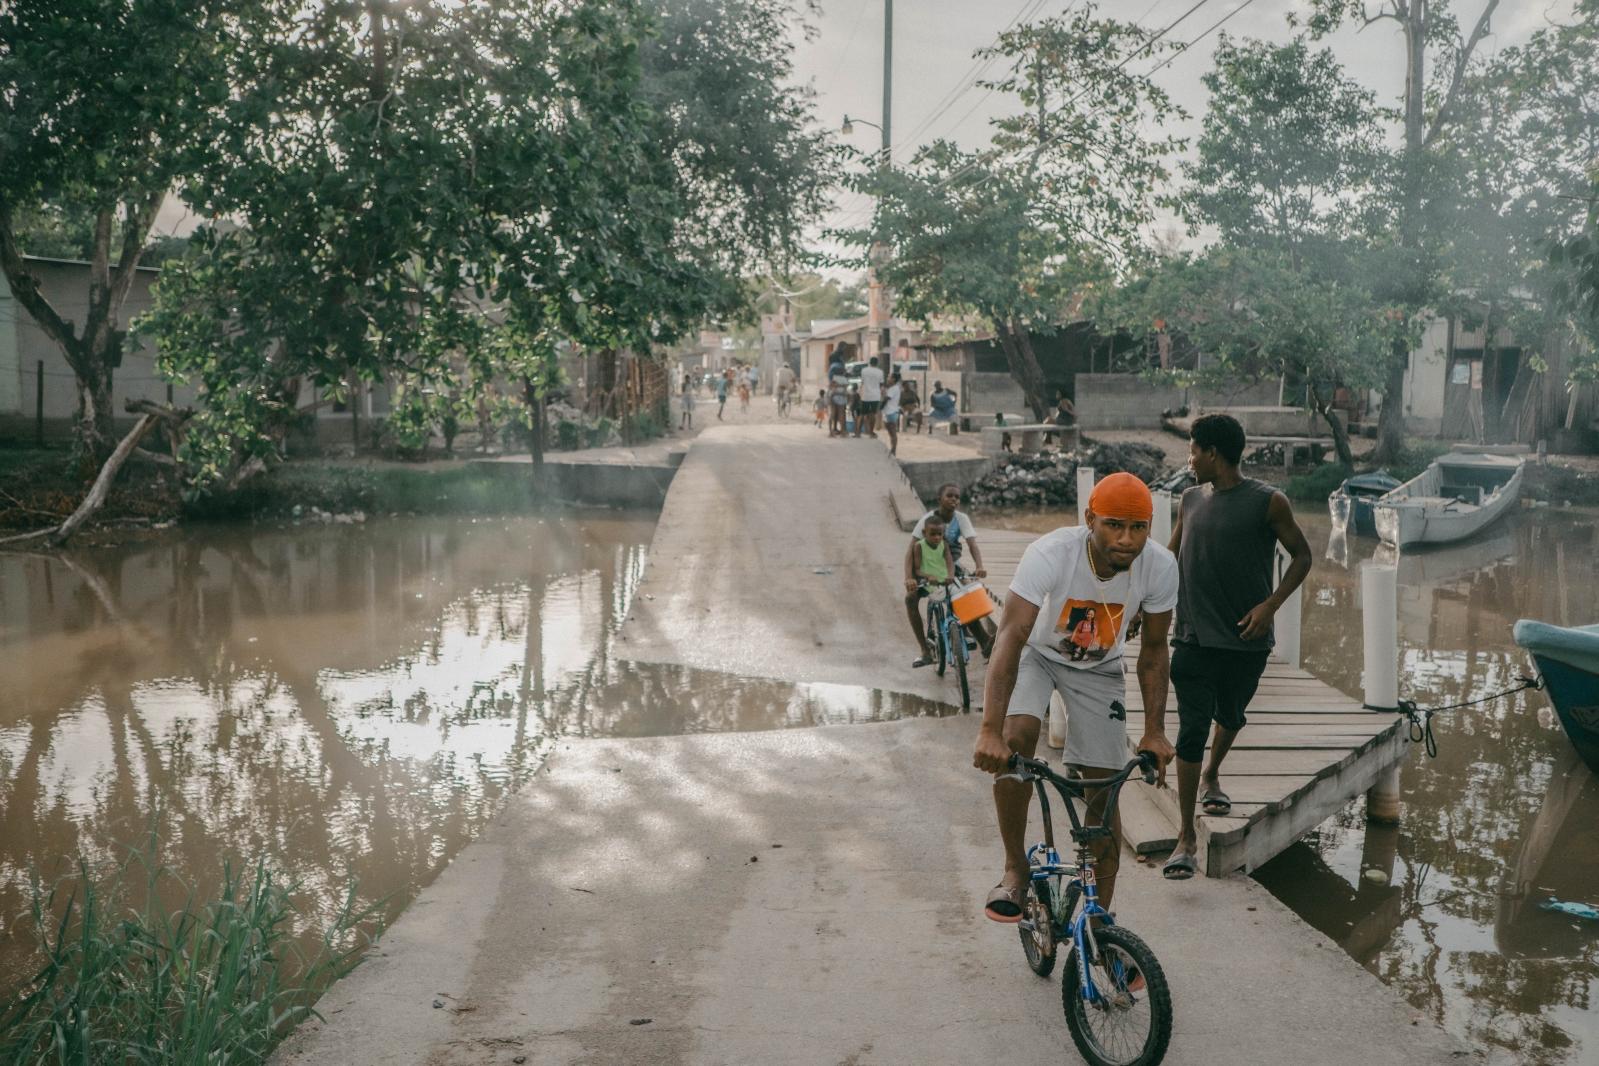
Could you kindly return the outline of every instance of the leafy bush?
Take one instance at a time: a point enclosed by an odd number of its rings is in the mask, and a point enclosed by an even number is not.
[[[1330,493],[1337,489],[1351,474],[1350,468],[1337,463],[1326,463],[1306,474],[1290,477],[1283,490],[1291,500],[1302,501],[1324,501]]]
[[[562,450],[577,450],[583,446],[585,435],[583,426],[577,422],[565,420],[556,423],[556,446]]]

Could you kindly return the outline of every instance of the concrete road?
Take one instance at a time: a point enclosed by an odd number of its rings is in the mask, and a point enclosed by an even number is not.
[[[649,552],[647,570],[620,636],[623,657],[792,681],[855,684],[949,701],[955,682],[909,666],[917,651],[903,608],[903,558],[910,538],[895,525],[889,494],[898,491],[911,511],[918,507],[900,470],[879,440],[831,438],[808,424],[716,427],[700,434],[676,475]]]
[[[418,1064],[611,1064],[1054,1064],[1078,1061],[1062,1019],[1058,979],[1045,981],[1026,970],[1015,930],[986,921],[979,910],[998,863],[986,782],[968,764],[974,720],[962,717],[769,733],[562,743],[549,766],[409,909],[370,960],[321,1000],[329,1024],[306,1026],[278,1055],[279,1063]],[[1463,1050],[1339,950],[1247,879],[1164,884],[1156,872],[1127,861],[1116,910],[1162,959],[1172,985],[1177,1020],[1168,1062],[1195,1066],[1274,1063],[1380,1066],[1455,1062]]]

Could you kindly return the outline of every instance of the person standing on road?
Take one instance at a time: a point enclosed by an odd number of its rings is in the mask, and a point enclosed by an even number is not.
[[[1179,725],[1176,759],[1181,824],[1177,845],[1161,872],[1169,880],[1189,879],[1197,872],[1196,802],[1207,815],[1225,816],[1233,805],[1220,785],[1219,770],[1246,718],[1245,711],[1255,692],[1274,642],[1273,617],[1284,601],[1299,587],[1312,567],[1312,552],[1285,495],[1265,483],[1241,476],[1239,466],[1247,441],[1242,425],[1230,415],[1214,414],[1197,418],[1191,427],[1189,457],[1197,484],[1183,493],[1170,546],[1179,563],[1181,583],[1170,675],[1177,695]],[[1278,544],[1290,552],[1291,564],[1274,591],[1272,577]],[[1202,767],[1208,736],[1211,752]]]
[[[1062,696],[1068,711],[1068,734],[1063,758],[1072,773],[1097,778],[1120,769],[1128,759],[1123,656],[1128,622],[1142,610],[1144,634],[1135,670],[1145,709],[1143,734],[1136,748],[1155,755],[1162,783],[1173,748],[1165,733],[1165,713],[1170,667],[1167,634],[1178,595],[1178,562],[1164,546],[1147,542],[1154,505],[1148,488],[1130,473],[1115,473],[1098,482],[1089,498],[1084,525],[1061,527],[1026,548],[1006,601],[985,685],[983,714],[972,763],[987,773],[1005,775],[1013,751],[1032,757],[1054,691]],[[1029,872],[1024,841],[1031,785],[1001,778],[992,788],[1005,857],[1003,877],[986,899],[985,915],[996,922],[1020,922],[1028,896]],[[1110,910],[1118,867],[1121,832],[1118,818],[1112,822],[1112,836],[1094,843],[1101,905]],[[1097,637],[1082,660],[1073,661],[1071,635],[1092,610]],[[1089,824],[1102,823],[1106,798],[1104,789],[1090,789],[1086,798]]]
[[[859,408],[856,421],[855,436],[860,437],[864,428],[867,436],[876,438],[877,413],[881,407],[884,372],[879,366],[879,358],[873,355],[861,373]]]
[[[725,405],[728,399],[731,383],[732,371],[729,367],[717,379],[717,398],[718,402],[717,417],[719,421],[724,419]]]
[[[845,366],[840,356],[835,355],[835,360],[830,366],[829,389],[829,433],[830,437],[844,437],[846,428],[846,410],[849,398],[846,380]]]
[[[738,373],[737,386],[741,413],[748,414],[750,404],[751,382],[749,368],[741,366]]]
[[[680,430],[693,429],[693,414],[696,402],[693,382],[690,376],[683,375],[680,396],[681,403]]]
[[[903,390],[899,375],[895,372],[889,376],[888,383],[883,392],[884,397],[882,411],[883,424],[889,436],[891,455],[897,456],[898,431],[900,418],[900,400]]]
[[[794,402],[797,379],[792,368],[785,362],[780,368],[777,374],[776,386],[778,406],[782,409],[786,419],[789,406]]]

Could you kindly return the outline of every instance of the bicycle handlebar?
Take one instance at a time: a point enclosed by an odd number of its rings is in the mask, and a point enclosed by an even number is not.
[[[1110,777],[1093,779],[1065,777],[1058,774],[1045,762],[1014,753],[1009,757],[1008,768],[1012,771],[1022,771],[1027,775],[1044,778],[1059,787],[1075,792],[1088,788],[1121,786],[1135,771],[1141,771],[1142,778],[1146,784],[1154,785],[1157,779],[1157,760],[1153,753],[1141,750],[1120,771]]]

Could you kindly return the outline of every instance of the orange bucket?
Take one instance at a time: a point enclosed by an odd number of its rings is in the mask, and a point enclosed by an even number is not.
[[[993,614],[995,606],[985,587],[980,583],[973,583],[957,589],[951,601],[953,611],[958,620],[965,626]]]

